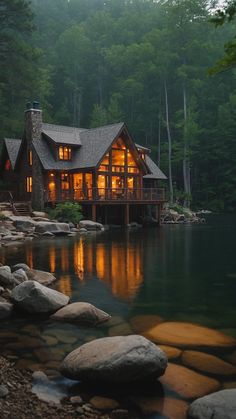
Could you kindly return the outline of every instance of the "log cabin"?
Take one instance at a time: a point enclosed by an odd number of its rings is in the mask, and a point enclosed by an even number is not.
[[[53,206],[57,203],[67,201],[80,203],[85,216],[104,223],[114,223],[128,224],[132,221],[138,221],[147,214],[153,214],[159,222],[162,206],[165,201],[165,189],[159,183],[167,178],[150,157],[150,150],[135,143],[124,122],[117,123],[92,129],[87,129],[55,125],[43,123],[41,110],[38,102],[28,103],[25,113],[25,129],[22,139],[4,138],[0,162],[0,174],[6,189],[10,191],[14,202],[30,202],[34,210],[42,210],[48,206]]]

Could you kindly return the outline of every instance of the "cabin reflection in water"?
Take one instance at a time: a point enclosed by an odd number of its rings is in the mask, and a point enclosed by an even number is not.
[[[109,246],[101,242],[86,242],[83,238],[73,243],[72,247],[64,243],[60,249],[55,247],[53,242],[49,248],[49,266],[50,272],[54,273],[60,280],[58,283],[58,289],[71,297],[72,291],[72,281],[70,274],[74,272],[79,281],[83,281],[92,277],[96,277],[110,287],[113,295],[123,299],[129,299],[136,295],[137,290],[143,281],[143,246],[141,242],[124,244],[110,243]],[[29,253],[31,249],[29,247],[27,255],[27,261],[31,261],[30,266],[33,264],[33,257]]]

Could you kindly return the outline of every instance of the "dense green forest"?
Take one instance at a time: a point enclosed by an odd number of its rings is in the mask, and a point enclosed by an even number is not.
[[[154,158],[168,177],[170,200],[183,199],[194,207],[202,207],[215,210],[234,210],[236,203],[236,76],[235,69],[220,72],[211,70],[224,55],[224,45],[235,37],[235,21],[217,28],[210,20],[216,9],[207,0],[55,0],[0,0],[0,137],[21,136],[23,128],[23,113],[27,100],[39,99],[43,110],[44,121],[73,126],[93,127],[123,120],[137,142],[151,148]]]

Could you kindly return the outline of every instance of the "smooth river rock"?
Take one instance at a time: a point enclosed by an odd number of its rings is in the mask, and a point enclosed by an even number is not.
[[[77,302],[68,305],[59,310],[51,316],[52,320],[69,322],[73,323],[90,325],[95,326],[99,324],[103,323],[109,320],[111,316],[105,312],[86,302]]]
[[[188,403],[185,401],[167,397],[141,397],[139,398],[134,398],[133,400],[135,404],[139,407],[144,415],[159,414],[163,415],[165,418],[172,419],[186,419],[187,417]]]
[[[220,349],[225,348],[229,348],[236,347],[236,340],[216,330],[190,323],[178,322],[164,322],[159,325],[148,330],[145,334],[146,337],[155,342],[159,344],[181,347],[189,348],[204,347]]]
[[[16,304],[22,309],[30,313],[52,313],[56,311],[69,303],[69,297],[57,291],[48,288],[42,285],[35,281],[26,281],[15,287],[12,292],[12,298],[15,304]]]
[[[213,355],[200,352],[196,351],[184,351],[182,356],[182,360],[183,364],[187,366],[209,374],[220,375],[228,376],[236,374],[236,367],[229,363],[224,361],[221,359]]]
[[[236,419],[236,389],[230,389],[228,390],[222,390],[218,392],[206,396],[194,401],[191,405],[188,412],[188,418],[191,419]]]
[[[68,378],[90,382],[123,383],[151,380],[155,379],[163,375],[167,366],[167,358],[163,351],[158,348],[154,344],[143,337],[138,335],[133,335],[129,336],[120,336],[103,338],[92,341],[83,345],[70,353],[64,360],[61,367],[62,374]]]
[[[216,380],[202,375],[182,366],[174,364],[169,364],[167,368],[164,376],[160,378],[160,382],[172,390],[185,399],[194,399],[218,390],[220,389],[220,383]]]
[[[29,280],[36,281],[44,285],[49,285],[55,281],[56,279],[56,277],[49,272],[47,272],[35,269],[28,269],[26,272],[26,274]]]
[[[85,228],[85,229],[90,231],[99,230],[104,230],[104,226],[100,223],[89,220],[81,220],[79,223],[79,228]]]
[[[137,315],[129,319],[130,324],[135,333],[141,333],[153,327],[154,327],[163,322],[163,320],[160,316],[154,315]]]
[[[12,275],[10,267],[6,265],[7,266],[0,266],[0,285],[4,286],[5,287],[10,287],[10,288],[14,287],[15,283],[15,280],[13,275]]]

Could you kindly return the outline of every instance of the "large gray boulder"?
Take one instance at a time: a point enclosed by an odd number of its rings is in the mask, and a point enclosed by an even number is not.
[[[56,279],[56,277],[52,274],[49,272],[47,272],[35,269],[29,269],[24,273],[26,273],[28,280],[36,281],[44,285],[49,285],[55,281]]]
[[[236,389],[228,389],[226,390],[222,390],[203,397],[196,400],[191,404],[188,413],[188,418],[191,419],[236,419]]]
[[[167,358],[164,352],[154,344],[143,337],[138,335],[132,335],[128,336],[120,336],[103,338],[92,341],[83,345],[70,353],[64,360],[61,366],[61,371],[63,375],[71,379],[94,383],[99,381],[106,383],[122,383],[137,382],[155,379],[164,374],[167,364]]]
[[[62,321],[74,323],[79,324],[84,324],[94,326],[105,322],[109,320],[111,316],[105,312],[86,302],[77,302],[68,305],[59,310],[51,316],[52,319],[58,321]]]
[[[42,234],[46,232],[50,232],[56,235],[66,235],[70,233],[70,229],[69,224],[65,223],[53,222],[47,221],[49,222],[42,221],[40,222],[35,223],[35,232],[38,233]]]
[[[92,231],[99,230],[103,231],[104,230],[104,226],[100,223],[89,220],[83,220],[79,222],[79,227],[80,229],[85,228],[87,230]]]
[[[13,225],[15,226],[18,231],[29,231],[35,228],[35,223],[30,217],[26,216],[12,216],[11,219],[13,221]]]
[[[11,295],[13,302],[17,305],[22,309],[30,313],[53,313],[64,306],[68,304],[70,298],[57,291],[48,288],[42,285],[35,281],[27,281],[22,283],[14,288]]]
[[[27,274],[26,273],[24,269],[21,268],[13,272],[13,277],[14,277],[16,281],[20,283],[28,280]]]

